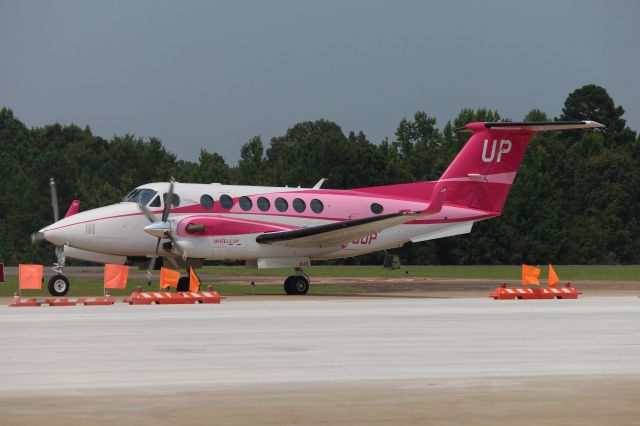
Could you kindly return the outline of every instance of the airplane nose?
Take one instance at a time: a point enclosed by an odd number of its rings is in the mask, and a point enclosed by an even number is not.
[[[69,240],[70,236],[69,232],[66,232],[66,228],[58,228],[48,229],[52,227],[46,227],[41,230],[33,235],[32,234],[32,239],[41,238],[53,244],[58,246],[66,244]],[[35,235],[38,234],[38,236]]]
[[[145,227],[144,226],[144,231],[151,235],[155,237],[161,238],[165,238],[169,235],[171,231],[171,227],[170,223],[166,222],[155,222]]]
[[[46,240],[43,231],[39,231],[31,234],[31,240],[33,244],[39,243],[44,241]]]

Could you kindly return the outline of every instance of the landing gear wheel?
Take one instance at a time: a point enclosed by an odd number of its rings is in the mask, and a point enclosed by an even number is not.
[[[59,274],[50,278],[48,282],[48,290],[52,296],[60,297],[64,296],[68,293],[70,286],[69,281],[63,274]]]
[[[284,289],[286,294],[293,295],[303,295],[307,293],[309,289],[309,282],[307,278],[301,275],[299,276],[290,276],[285,280],[284,285]]]
[[[190,282],[189,277],[182,277],[178,279],[177,287],[177,291],[180,292],[186,292],[190,290]]]

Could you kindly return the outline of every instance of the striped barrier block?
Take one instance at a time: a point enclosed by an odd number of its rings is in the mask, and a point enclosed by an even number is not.
[[[94,297],[49,297],[43,298],[29,297],[23,298],[16,294],[11,304],[8,305],[11,307],[26,307],[49,306],[86,306],[109,305],[113,305],[115,302],[115,298],[110,296]]]
[[[523,288],[508,288],[505,283],[500,287],[496,288],[489,296],[495,300],[511,300],[520,299],[524,300],[535,299],[577,299],[581,292],[579,292],[568,283],[563,287],[559,288],[551,287]]]
[[[123,300],[123,302],[133,305],[169,304],[193,304],[198,303],[215,304],[219,304],[222,298],[216,291],[212,290],[197,292],[178,292],[174,293],[168,292],[142,292],[140,288],[139,289]]]

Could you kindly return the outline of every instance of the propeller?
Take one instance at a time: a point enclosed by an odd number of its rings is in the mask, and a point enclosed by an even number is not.
[[[58,200],[55,182],[54,178],[50,178],[50,182],[51,200],[52,209],[53,209],[54,222],[58,222],[59,220],[59,209]]]
[[[50,188],[51,204],[53,212],[54,223],[59,222],[59,205],[55,181],[52,177],[49,180]],[[65,264],[65,259],[63,246],[54,246],[56,256],[57,260],[54,264],[53,270],[59,274],[61,274]],[[44,234],[43,232],[38,231],[31,234],[31,240],[33,244],[45,241]]]
[[[55,182],[54,178],[50,178],[49,182],[50,186],[51,201],[51,205],[53,210],[54,223],[59,221],[59,206]],[[35,244],[35,243],[39,243],[45,241],[44,234],[43,232],[38,231],[31,234],[31,242]]]
[[[168,220],[171,209],[173,205],[174,179],[171,178],[168,191],[165,195],[164,204],[161,220],[159,221],[152,211],[146,205],[138,204],[138,206],[147,219],[152,223],[143,229],[149,234],[157,237],[157,242],[154,255],[151,258],[147,270],[148,285],[151,286],[151,272],[154,268],[157,260],[161,239],[165,238],[169,239],[176,250],[183,258],[186,258],[186,253],[176,241],[171,233],[171,226]]]

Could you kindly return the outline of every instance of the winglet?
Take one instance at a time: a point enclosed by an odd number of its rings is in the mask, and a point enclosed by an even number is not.
[[[442,209],[444,201],[446,196],[447,188],[439,186],[434,190],[438,192],[433,198],[431,202],[428,207],[424,210],[419,213],[426,215],[431,215],[439,213]]]
[[[65,218],[73,215],[79,212],[80,200],[73,200],[65,216]]]

